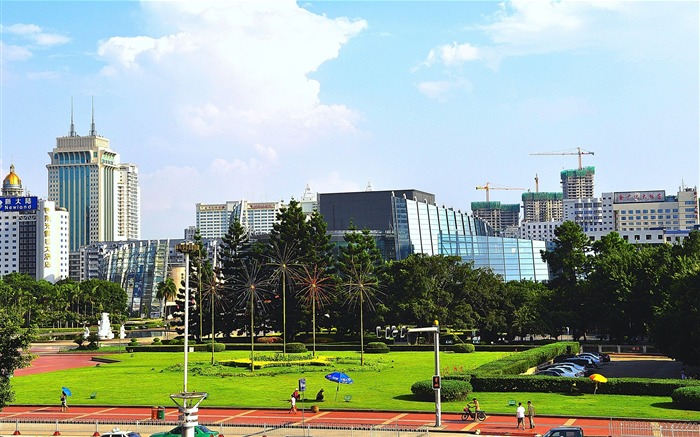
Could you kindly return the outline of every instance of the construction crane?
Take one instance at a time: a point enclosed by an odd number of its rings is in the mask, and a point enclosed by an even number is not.
[[[529,155],[578,155],[578,169],[581,170],[582,168],[582,155],[594,155],[594,152],[588,151],[577,146],[576,149],[570,149],[559,151],[550,152],[532,153]]]
[[[527,189],[523,188],[515,187],[508,187],[492,186],[490,182],[488,182],[483,186],[477,186],[476,189],[479,190],[485,190],[486,192],[486,201],[489,202],[490,200],[490,190],[519,190],[523,191]]]

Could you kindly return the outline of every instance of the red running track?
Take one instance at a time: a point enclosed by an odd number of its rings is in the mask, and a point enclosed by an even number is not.
[[[208,408],[204,407],[199,410],[199,422],[205,424],[258,424],[277,425],[304,422],[310,424],[314,423],[339,426],[380,426],[384,425],[411,428],[435,426],[435,414],[422,412],[352,411],[322,411],[314,414],[307,410],[302,414],[301,408],[297,414],[290,414],[288,410],[268,409]],[[601,419],[549,417],[538,416],[535,429],[517,430],[514,416],[494,415],[490,416],[483,422],[462,421],[459,414],[445,412],[442,416],[442,430],[452,432],[478,432],[485,435],[503,435],[532,436],[536,434],[543,434],[552,427],[570,425],[583,427],[585,436],[609,436],[611,420]],[[59,406],[7,406],[0,413],[0,420],[25,420],[94,421],[107,422],[144,421],[151,420],[151,407],[114,407],[108,406],[72,407],[66,412],[61,412]],[[166,408],[165,421],[176,423],[178,414],[177,407]]]

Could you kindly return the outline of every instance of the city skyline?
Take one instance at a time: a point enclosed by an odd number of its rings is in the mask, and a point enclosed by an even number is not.
[[[96,133],[107,138],[121,160],[139,166],[142,239],[181,238],[186,227],[195,224],[195,204],[245,200],[259,202],[300,199],[308,183],[314,192],[363,191],[370,181],[375,190],[416,189],[436,194],[437,203],[469,212],[471,202],[485,200],[486,193],[475,186],[523,187],[535,192],[535,174],[539,180],[539,191],[561,191],[559,172],[578,167],[578,156],[534,156],[530,154],[583,148],[596,154],[583,156],[583,165],[596,168],[595,195],[610,191],[663,190],[673,195],[681,184],[697,186],[700,171],[698,2],[561,2],[512,1],[508,2],[96,2],[0,2],[1,47],[0,74],[0,167],[6,175],[12,163],[30,193],[47,198],[47,155],[70,130],[72,100],[75,129],[81,137],[90,134],[93,96]],[[520,204],[521,190],[492,190],[490,200]]]

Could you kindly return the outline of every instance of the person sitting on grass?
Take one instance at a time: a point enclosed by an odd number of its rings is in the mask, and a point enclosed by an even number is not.
[[[324,390],[322,387],[318,393],[317,393],[316,397],[316,401],[319,402],[323,402],[324,400]]]

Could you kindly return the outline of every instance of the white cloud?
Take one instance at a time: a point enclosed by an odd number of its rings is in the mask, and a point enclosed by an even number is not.
[[[480,49],[468,43],[460,44],[455,42],[450,45],[443,45],[431,50],[428,55],[426,62],[427,65],[431,65],[437,62],[440,62],[448,67],[460,65],[465,62],[478,60],[480,57]]]
[[[471,92],[473,88],[470,82],[463,78],[456,77],[448,80],[434,81],[425,81],[418,84],[418,88],[421,93],[427,97],[435,100],[444,101],[451,96],[457,91],[467,92]]]
[[[289,138],[302,139],[329,130],[352,129],[359,118],[355,111],[342,105],[325,105],[319,100],[320,84],[307,76],[322,64],[337,57],[343,44],[366,28],[368,24],[364,20],[333,19],[313,14],[297,5],[293,0],[252,2],[144,2],[143,7],[154,29],[161,29],[163,37],[123,36],[110,38],[99,45],[98,54],[106,64],[102,74],[115,78],[130,78],[145,86],[152,81],[155,87],[166,83],[171,91],[169,107],[178,118],[180,124],[199,136],[232,135],[252,142],[269,140],[272,132],[285,143]]]
[[[23,61],[28,59],[32,57],[31,51],[23,47],[15,45],[6,44],[2,41],[0,41],[0,50],[2,53],[2,57],[0,60],[0,62],[4,63],[7,61]]]
[[[40,46],[50,46],[64,44],[70,41],[70,38],[63,35],[52,33],[46,33],[40,26],[33,24],[26,24],[19,23],[0,27],[2,32],[16,36],[29,41]]]

